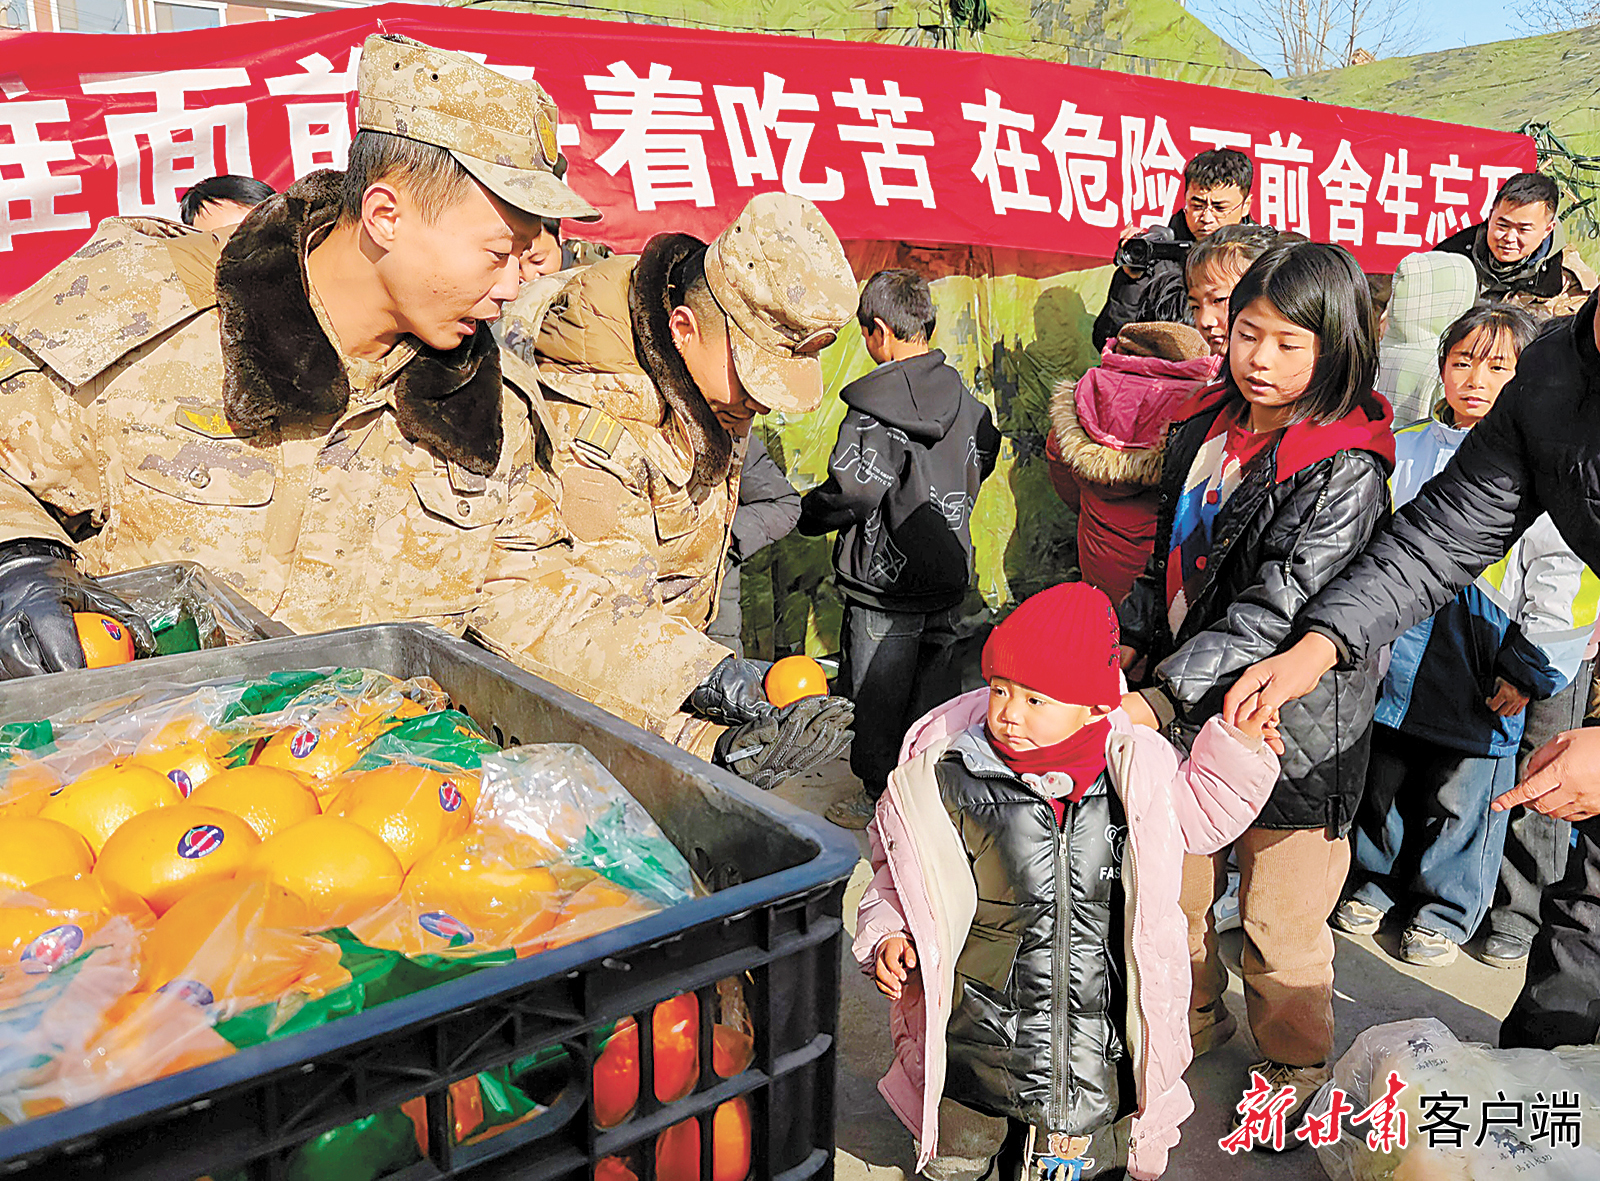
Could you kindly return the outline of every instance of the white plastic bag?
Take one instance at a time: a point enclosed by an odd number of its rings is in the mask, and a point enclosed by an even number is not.
[[[1317,1146],[1318,1160],[1332,1181],[1566,1181],[1594,1181],[1600,1177],[1600,1046],[1564,1047],[1555,1051],[1494,1049],[1480,1044],[1459,1042],[1443,1022],[1430,1018],[1374,1026],[1363,1032],[1336,1065],[1332,1081],[1321,1089],[1308,1109],[1312,1117],[1326,1117],[1335,1087],[1343,1091],[1357,1114],[1384,1095],[1391,1070],[1407,1085],[1397,1099],[1407,1121],[1409,1146],[1389,1153],[1371,1151],[1367,1142],[1368,1127],[1348,1124],[1335,1144]],[[1425,1095],[1462,1096],[1468,1101],[1448,1115],[1448,1123],[1466,1125],[1455,1148],[1452,1134],[1429,1136],[1429,1124],[1439,1125],[1441,1107],[1423,1102]],[[1562,1124],[1562,1103],[1575,1103],[1580,1111],[1576,1146],[1570,1133],[1552,1135],[1552,1126]],[[1521,1127],[1511,1120],[1512,1105],[1521,1103]],[[1494,1119],[1484,1121],[1486,1102]]]

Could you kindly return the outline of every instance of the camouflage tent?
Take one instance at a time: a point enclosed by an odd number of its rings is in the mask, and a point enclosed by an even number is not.
[[[939,325],[934,341],[993,411],[1005,439],[1001,458],[973,513],[979,589],[969,602],[972,624],[1073,572],[1075,519],[1050,488],[1043,458],[1049,394],[1058,381],[1077,378],[1098,359],[1090,339],[1091,323],[1104,298],[1108,267],[1039,279],[1000,274],[985,249],[926,251],[895,242],[852,246],[854,268],[862,277],[884,266],[910,266],[932,276]],[[1029,6],[987,6],[986,0],[695,0],[631,0],[626,10],[609,7],[606,0],[486,0],[482,6],[552,16],[581,16],[706,28],[985,51],[1253,91],[1276,89],[1270,76],[1171,0],[1036,0]],[[743,571],[745,637],[752,654],[773,655],[805,649],[817,654],[836,652],[840,607],[831,585],[830,539],[791,537],[758,555]],[[802,491],[820,482],[845,407],[832,397],[818,413],[791,422],[772,414],[760,428],[771,452]],[[857,333],[849,332],[824,354],[825,380],[831,394],[872,367]]]
[[[1282,81],[1284,92],[1317,102],[1390,112],[1533,135],[1539,148],[1540,168],[1555,177],[1565,190],[1561,215],[1564,228],[1592,266],[1600,259],[1600,112],[1593,100],[1595,71],[1600,62],[1600,25],[1401,58],[1392,58]]]

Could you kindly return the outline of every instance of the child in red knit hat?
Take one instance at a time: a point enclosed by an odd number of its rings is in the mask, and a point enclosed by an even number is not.
[[[939,1181],[976,1181],[998,1160],[1000,1178],[1030,1177],[1068,1162],[1071,1177],[1159,1177],[1192,1103],[1181,1076],[1189,1061],[1187,924],[1177,898],[1184,853],[1221,849],[1249,825],[1277,779],[1274,720],[1263,710],[1236,730],[1213,718],[1185,758],[1154,730],[1134,727],[1121,709],[1117,619],[1106,595],[1084,583],[1067,583],[1030,597],[994,630],[982,654],[987,687],[947,704],[915,725],[869,831],[875,875],[860,907],[854,954],[890,1000],[897,1058],[879,1089],[919,1142],[918,1170]]]

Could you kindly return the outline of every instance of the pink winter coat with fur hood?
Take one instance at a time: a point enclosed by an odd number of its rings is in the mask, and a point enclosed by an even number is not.
[[[1078,510],[1077,547],[1082,579],[1104,591],[1117,605],[1143,571],[1154,547],[1164,433],[1177,406],[1217,375],[1220,359],[1202,355],[1188,360],[1122,355],[1109,341],[1100,365],[1087,371],[1077,383],[1061,382],[1050,401],[1051,428],[1045,451],[1052,481],[1062,499]]]
[[[1202,729],[1187,760],[1154,730],[1134,726],[1121,709],[1111,714],[1112,732],[1107,741],[1108,770],[1127,817],[1128,831],[1122,865],[1129,945],[1127,1043],[1133,1053],[1138,1103],[1129,1144],[1129,1174],[1140,1181],[1159,1178],[1193,1104],[1182,1076],[1192,1057],[1189,1035],[1190,972],[1186,919],[1179,904],[1183,852],[1208,855],[1226,846],[1250,825],[1279,777],[1277,756],[1213,717]],[[954,967],[971,923],[977,895],[966,853],[941,801],[933,769],[956,735],[985,719],[988,690],[981,688],[936,709],[913,726],[869,830],[873,878],[860,903],[853,952],[869,975],[879,946],[888,935],[906,935],[917,949],[919,965],[889,1014],[896,1058],[878,1088],[920,1144],[919,1173],[937,1152],[939,1102],[945,1079],[945,1033],[954,996]],[[1071,789],[1066,776],[1046,776],[1040,789],[1059,796]]]

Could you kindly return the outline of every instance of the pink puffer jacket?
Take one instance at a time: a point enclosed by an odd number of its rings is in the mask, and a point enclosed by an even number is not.
[[[1188,1024],[1190,984],[1186,920],[1178,903],[1183,853],[1210,854],[1230,843],[1250,825],[1278,779],[1278,758],[1263,745],[1254,750],[1240,734],[1214,717],[1202,730],[1187,761],[1154,730],[1133,726],[1125,713],[1117,710],[1107,744],[1108,768],[1128,818],[1128,835],[1121,867],[1132,956],[1128,969],[1127,1043],[1133,1052],[1139,1104],[1131,1129],[1129,1173],[1139,1181],[1159,1178],[1193,1104],[1182,1076],[1191,1058]],[[889,1014],[896,1058],[878,1088],[920,1144],[919,1173],[935,1154],[938,1142],[938,1104],[945,1078],[945,1033],[954,993],[954,966],[970,926],[977,896],[964,849],[941,804],[932,768],[957,734],[984,719],[987,689],[963,695],[913,725],[869,831],[874,876],[860,904],[853,954],[869,975],[881,940],[893,934],[908,936],[918,951],[919,967]]]

